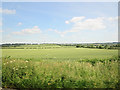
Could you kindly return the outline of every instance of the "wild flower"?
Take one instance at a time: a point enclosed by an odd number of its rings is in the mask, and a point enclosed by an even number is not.
[[[12,63],[12,61],[9,62]]]
[[[114,61],[117,62],[117,60]]]
[[[15,69],[15,68],[16,67],[12,68]]]
[[[48,83],[48,85],[51,85],[51,83]]]
[[[96,83],[93,84],[96,85]]]
[[[89,65],[87,66],[92,67],[92,64],[90,63],[87,64]]]
[[[27,68],[27,66],[24,67]]]
[[[27,60],[26,62],[28,62]]]

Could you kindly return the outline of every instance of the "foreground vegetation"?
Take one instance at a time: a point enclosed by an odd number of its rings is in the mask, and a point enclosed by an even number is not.
[[[17,60],[10,58],[3,58],[3,66],[2,79],[3,83],[2,84],[4,88],[51,88],[49,87],[56,88],[118,88],[119,84],[118,78],[119,80],[118,69],[118,62],[117,58],[101,60],[95,59],[97,60],[89,60],[79,61],[81,60],[75,61],[57,61],[51,60],[53,61],[43,60],[34,62],[33,60],[29,61],[17,59]]]

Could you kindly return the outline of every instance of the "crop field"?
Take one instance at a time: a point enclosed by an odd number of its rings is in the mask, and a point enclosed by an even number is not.
[[[118,64],[118,50],[97,49],[80,48],[70,47],[72,48],[67,48],[61,47],[63,48],[59,48],[29,49],[2,49],[2,84],[3,88],[118,88],[119,86]]]
[[[73,60],[88,59],[92,59],[96,58],[99,59],[103,59],[110,58],[114,56],[117,56],[118,52],[117,50],[110,50],[100,49],[96,49],[80,48],[56,48],[58,49],[54,48],[56,49],[3,49],[2,52],[3,56],[2,54],[3,57],[9,56],[13,58],[31,59],[34,60],[54,60],[52,59],[59,60]]]

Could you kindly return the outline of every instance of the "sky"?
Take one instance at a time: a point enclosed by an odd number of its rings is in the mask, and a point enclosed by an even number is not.
[[[119,2],[119,0],[0,0],[3,2]]]
[[[0,42],[1,43],[91,43],[96,42],[94,43],[103,42],[113,42],[118,41],[118,28],[117,23],[118,17],[117,19],[118,13],[118,3],[116,2],[5,2],[2,4],[2,8],[0,8],[0,13],[2,13],[2,22],[0,22],[0,26],[2,26],[2,29],[0,29],[0,33],[2,33],[2,42]]]

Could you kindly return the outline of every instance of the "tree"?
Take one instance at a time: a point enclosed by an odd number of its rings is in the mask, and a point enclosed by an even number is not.
[[[96,48],[99,48],[98,44],[97,46],[96,44]]]
[[[108,45],[104,45],[106,46],[103,48],[108,49]]]
[[[100,44],[99,49],[102,49],[102,46]]]
[[[110,46],[110,49],[114,49],[113,46]]]
[[[94,45],[93,44],[89,46],[91,47],[92,49]]]
[[[76,45],[76,48],[80,48],[80,45]]]
[[[75,46],[77,47],[75,48],[80,48],[82,46],[79,44]]]

